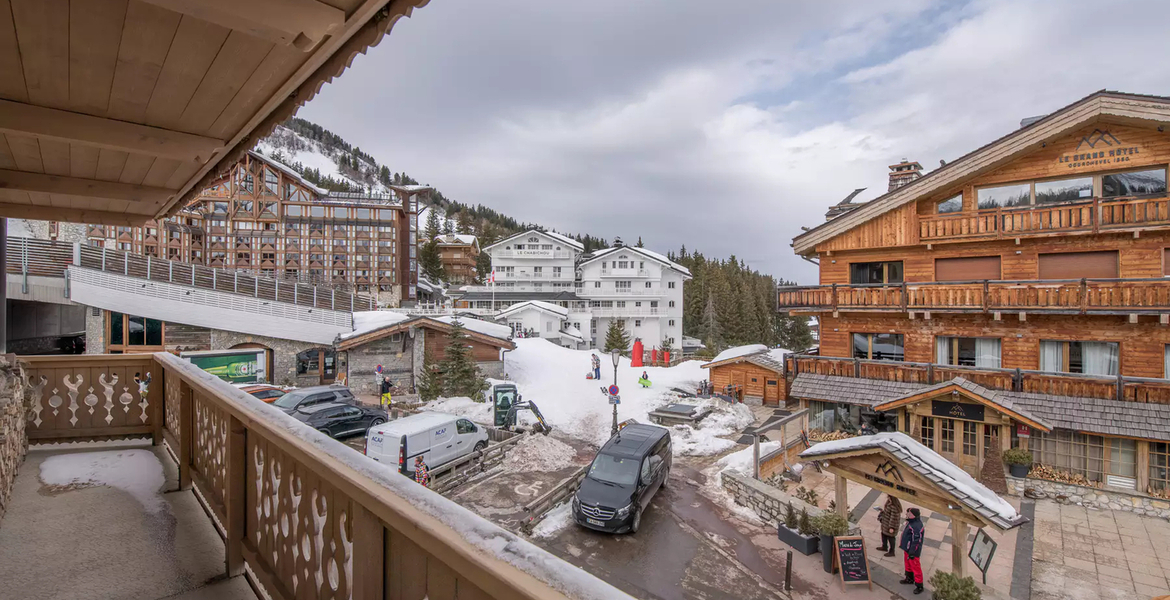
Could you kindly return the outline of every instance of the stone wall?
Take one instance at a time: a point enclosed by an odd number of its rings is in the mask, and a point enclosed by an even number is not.
[[[1127,492],[1111,489],[1094,488],[1040,479],[1030,478],[1023,479],[1007,476],[1008,493],[1012,495],[1023,496],[1026,489],[1031,490],[1030,497],[1041,497],[1051,499],[1059,503],[1072,504],[1103,510],[1118,510],[1148,516],[1170,519],[1170,500],[1161,499],[1134,492]]]
[[[345,360],[347,368],[348,385],[355,394],[380,394],[379,381],[374,369],[380,364],[383,368],[383,376],[388,376],[399,389],[414,387],[416,374],[415,347],[422,338],[416,334],[413,338],[408,331],[396,336],[388,336],[362,345],[346,352]],[[417,366],[421,370],[421,362]]]
[[[9,363],[5,357],[0,356],[0,521],[3,518],[10,496],[16,473],[28,449],[26,430],[28,407],[23,370],[19,365]]]
[[[786,504],[790,501],[798,514],[803,507],[811,517],[821,514],[824,510],[806,503],[774,487],[741,474],[730,471],[725,471],[721,473],[721,485],[731,494],[736,503],[751,509],[766,522],[771,523],[782,522],[786,511]]]
[[[105,314],[103,310],[91,307],[86,307],[85,317],[86,331],[86,354],[103,354],[107,353],[105,335]]]
[[[216,350],[229,349],[238,344],[249,343],[261,344],[272,350],[273,358],[271,380],[275,385],[306,387],[319,385],[320,379],[318,375],[298,376],[296,372],[296,355],[305,350],[322,346],[309,342],[304,342],[212,329],[211,334],[211,349]]]

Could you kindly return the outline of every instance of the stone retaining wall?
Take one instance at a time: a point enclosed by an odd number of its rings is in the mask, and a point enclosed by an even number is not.
[[[736,503],[751,509],[765,521],[771,523],[783,522],[787,503],[791,502],[797,513],[803,508],[807,510],[810,517],[820,515],[824,510],[806,503],[774,487],[744,475],[730,471],[724,471],[721,475],[721,484],[732,496]]]
[[[1008,491],[1010,495],[1023,496],[1025,489],[1031,489],[1041,493],[1047,498],[1062,503],[1079,505],[1104,510],[1118,510],[1148,516],[1170,519],[1170,500],[1156,498],[1134,492],[1130,493],[1112,489],[1095,488],[1040,479],[1030,478],[1023,479],[1006,476]]]
[[[26,427],[28,408],[23,369],[17,364],[10,362],[12,355],[6,357],[0,356],[0,521],[4,516],[11,492],[16,473],[27,452],[28,446]]]

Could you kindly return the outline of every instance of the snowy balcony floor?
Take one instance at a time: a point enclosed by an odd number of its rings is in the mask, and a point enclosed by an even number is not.
[[[0,563],[3,567],[2,597],[32,600],[153,599],[184,600],[253,600],[257,598],[243,577],[225,578],[224,546],[211,521],[191,491],[177,492],[177,468],[163,449],[143,442],[98,447],[31,450],[16,477],[11,502],[0,524]]]

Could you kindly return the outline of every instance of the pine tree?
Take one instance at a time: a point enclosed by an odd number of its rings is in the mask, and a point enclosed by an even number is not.
[[[437,282],[446,279],[446,273],[441,259],[441,255],[437,239],[431,238],[422,245],[419,252],[419,265],[424,275],[433,282]]]
[[[625,352],[630,348],[631,342],[630,334],[626,331],[622,321],[619,319],[612,319],[607,330],[603,351],[607,353],[617,350],[620,352]]]
[[[479,371],[476,363],[469,350],[467,333],[460,320],[454,319],[451,323],[451,330],[448,335],[448,341],[440,368],[443,373],[443,390],[447,397],[462,396],[473,398],[479,398],[487,388],[487,381]]]
[[[1008,490],[1004,470],[1002,451],[998,434],[992,434],[991,443],[984,458],[984,463],[979,476],[979,482],[998,494],[1007,494]]]
[[[448,218],[443,219],[442,232],[444,234],[453,234],[454,230],[452,220]]]
[[[436,207],[432,206],[428,211],[427,219],[424,231],[424,240],[429,241],[435,239],[440,233],[440,222],[437,209]]]
[[[460,211],[457,217],[456,232],[460,234],[472,234],[471,222],[470,215],[466,212]]]
[[[643,248],[644,246],[643,242],[641,237],[639,236],[636,244],[635,247],[639,248]]]
[[[799,316],[794,317],[786,316],[779,316],[774,319],[776,335],[776,343],[782,347],[797,352],[802,352],[814,346],[814,341],[807,317]]]
[[[423,372],[416,387],[420,396],[421,401],[428,402],[436,399],[443,394],[443,379],[442,374],[428,353],[424,357]]]
[[[700,325],[700,333],[703,343],[713,352],[720,352],[723,348],[723,333],[720,327],[718,316],[716,312],[715,297],[714,292],[709,292],[706,302],[702,312],[702,321]]]

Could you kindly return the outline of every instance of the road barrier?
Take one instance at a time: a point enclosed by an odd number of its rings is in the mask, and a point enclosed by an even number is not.
[[[509,438],[491,444],[481,451],[475,451],[430,471],[432,483],[431,489],[439,494],[447,495],[476,476],[502,463],[506,455],[524,436],[517,434],[513,434]]]
[[[563,502],[575,493],[579,487],[587,472],[589,466],[584,466],[555,486],[546,493],[523,507],[528,517],[521,527],[523,533],[530,534],[538,523],[556,506]]]

